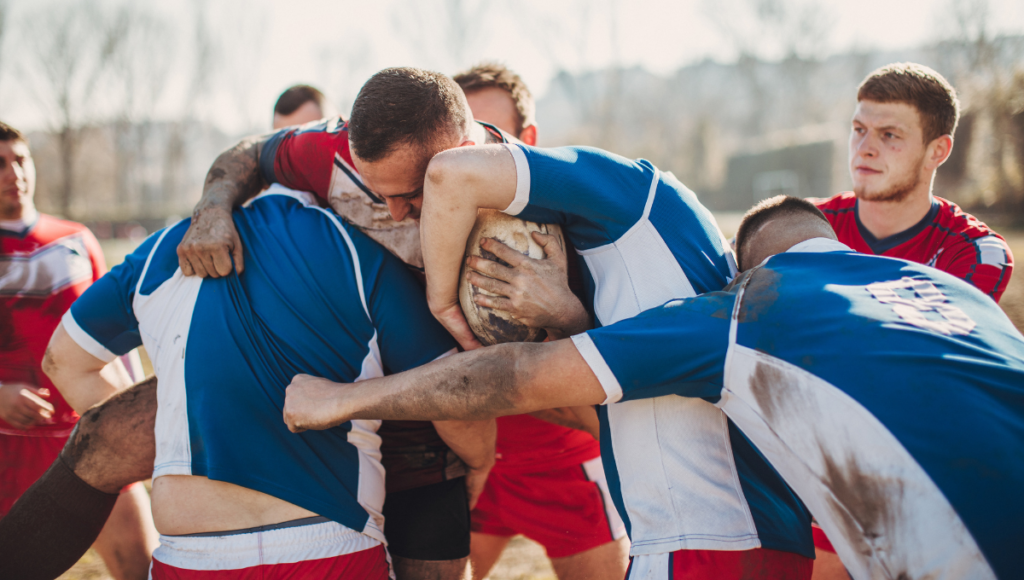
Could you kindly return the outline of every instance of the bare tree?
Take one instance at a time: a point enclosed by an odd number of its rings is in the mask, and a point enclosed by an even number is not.
[[[138,207],[131,208],[140,201],[145,205],[152,205],[156,191],[143,172],[147,160],[154,120],[154,112],[165,90],[167,78],[175,51],[173,32],[167,23],[146,9],[134,4],[125,4],[114,15],[110,29],[112,34],[119,38],[118,47],[110,59],[112,82],[111,91],[118,104],[114,119],[114,137],[117,184],[117,198],[123,211],[138,212]]]
[[[61,175],[61,184],[58,190],[58,206],[61,213],[67,217],[71,214],[76,185],[75,161],[80,144],[81,128],[98,117],[96,92],[108,69],[110,56],[116,52],[120,39],[109,27],[109,23],[92,3],[76,3],[58,8],[47,6],[25,16],[22,41],[26,57],[22,62],[19,72],[26,81],[26,85],[53,120],[52,129],[58,138]]]

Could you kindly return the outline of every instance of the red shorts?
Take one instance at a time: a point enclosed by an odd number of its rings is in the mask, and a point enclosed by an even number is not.
[[[819,550],[835,554],[836,551],[832,544],[823,531],[815,522],[812,525],[813,540],[815,548]]]
[[[155,580],[292,580],[311,578],[366,580],[388,580],[390,572],[386,549],[378,541],[333,522],[217,536],[160,536],[161,545],[153,555],[150,579]]]
[[[653,580],[729,580],[760,579],[811,580],[814,560],[793,553],[766,549],[753,549],[741,551],[684,550],[666,554],[641,555],[632,558],[626,574],[626,580],[643,578]]]
[[[5,516],[10,510],[14,503],[28,488],[46,472],[64,447],[68,437],[22,436],[0,434],[0,517]]]
[[[575,466],[538,473],[491,472],[477,506],[471,513],[473,532],[505,537],[521,534],[543,545],[549,558],[568,557],[618,539],[625,535],[625,527],[610,498],[600,458],[596,458]]]

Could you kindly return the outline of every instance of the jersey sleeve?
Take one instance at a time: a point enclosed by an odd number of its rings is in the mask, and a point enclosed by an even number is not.
[[[998,302],[1007,287],[1013,268],[1013,258],[1011,250],[1003,238],[995,233],[965,242],[952,256],[944,256],[945,265],[935,264],[941,269],[968,282]]]
[[[605,403],[659,397],[672,394],[688,397],[716,399],[721,393],[734,294],[715,292],[692,298],[672,301],[660,307],[649,310],[635,317],[572,337],[578,350],[601,383],[607,395]]]
[[[90,286],[71,306],[62,319],[63,326],[74,341],[85,350],[97,358],[107,362],[134,349],[142,344],[132,304],[136,288],[150,254],[163,231],[163,229],[148,238],[121,263]]]
[[[336,153],[348,148],[348,134],[340,118],[336,117],[315,124],[286,128],[271,135],[265,140],[260,154],[259,169],[264,180],[269,183],[279,183],[291,189],[310,192],[324,200],[328,199],[331,180],[334,169]]]
[[[598,149],[585,147],[540,148],[519,144],[504,144],[515,161],[517,177],[515,198],[503,213],[539,223],[572,224],[573,240],[579,250],[586,250],[616,241],[645,215],[656,171],[647,161],[633,161]]]
[[[425,364],[455,350],[457,345],[456,341],[433,316],[428,307],[423,287],[405,264],[382,248],[363,249],[372,243],[367,240],[355,241],[359,252],[364,286],[367,292],[367,305],[373,325],[377,332],[381,360],[388,374],[402,372]]]

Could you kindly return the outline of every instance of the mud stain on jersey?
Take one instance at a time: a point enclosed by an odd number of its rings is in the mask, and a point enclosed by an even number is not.
[[[743,295],[737,318],[740,323],[751,322],[757,322],[760,315],[770,308],[779,298],[778,289],[780,281],[780,275],[773,270],[761,268],[754,271],[751,275],[751,280],[747,285]]]
[[[780,415],[784,412],[783,407],[787,405],[787,401],[783,392],[787,379],[781,370],[765,362],[758,362],[749,380],[750,389],[766,421],[770,424]]]

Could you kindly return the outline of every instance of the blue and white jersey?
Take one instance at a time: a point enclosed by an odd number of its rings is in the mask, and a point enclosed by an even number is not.
[[[645,160],[632,161],[594,148],[575,147],[544,149],[508,143],[517,168],[516,198],[504,212],[533,222],[558,223],[579,253],[592,309],[599,325],[610,325],[671,300],[722,289],[736,273],[734,258],[714,219],[686,187]],[[683,550],[747,550],[760,545],[734,449],[750,450],[738,456],[743,460],[765,463],[719,409],[704,400],[669,396],[600,407],[602,456],[610,490],[630,534],[632,555],[659,554]],[[763,484],[772,501],[789,508],[785,518],[777,523],[791,536],[787,549],[808,556],[813,554],[807,513],[785,485]]]
[[[673,394],[715,402],[743,432],[813,512],[854,578],[1019,578],[1024,516],[1024,339],[994,302],[969,284],[943,272],[907,261],[852,253],[840,243],[818,238],[804,242],[743,275],[725,291],[673,302],[626,321],[574,337],[575,343],[604,386],[610,403]],[[776,534],[755,517],[758,535],[767,548]],[[749,498],[755,514],[774,510]]]
[[[233,214],[245,253],[245,274],[216,279],[182,276],[175,251],[189,225],[189,219],[156,233],[76,301],[62,322],[72,338],[92,355],[106,361],[144,343],[159,381],[154,478],[166,475],[203,476],[260,491],[314,512],[382,541],[384,482],[377,433],[380,421],[352,421],[328,430],[290,434],[281,416],[286,387],[296,374],[304,373],[347,383],[417,367],[454,350],[455,342],[428,311],[422,287],[403,263],[366,236],[313,204],[310,196],[275,186]]]

